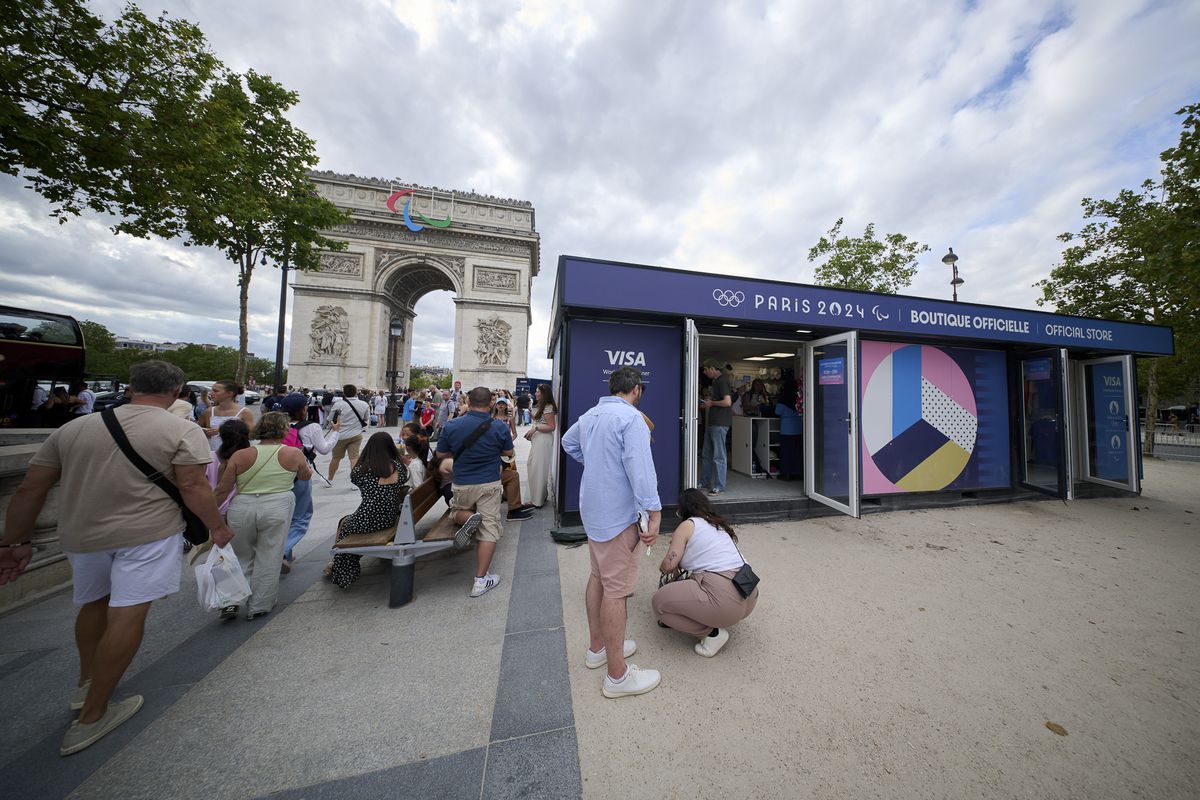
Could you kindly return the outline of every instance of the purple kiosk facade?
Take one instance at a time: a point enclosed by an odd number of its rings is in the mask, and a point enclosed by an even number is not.
[[[857,517],[865,510],[1010,500],[1040,494],[1063,499],[1140,491],[1141,471],[1135,357],[1173,355],[1173,331],[1165,327],[1068,316],[1028,310],[853,291],[563,256],[559,259],[548,355],[554,362],[553,387],[560,402],[563,431],[607,392],[608,375],[619,366],[641,369],[647,388],[640,409],[653,421],[654,456],[663,506],[673,506],[681,489],[699,484],[701,363],[707,341],[752,352],[779,351],[746,357],[746,361],[778,363],[800,385],[799,416],[787,423],[802,431],[803,480],[721,499],[723,512],[739,520],[793,518],[831,509]],[[559,459],[555,500],[560,526],[578,525],[580,466],[564,456]],[[778,422],[761,422],[743,444],[766,459],[776,457]],[[772,476],[756,457],[748,472],[759,479]]]

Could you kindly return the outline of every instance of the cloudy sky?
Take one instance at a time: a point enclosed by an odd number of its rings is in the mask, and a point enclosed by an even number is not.
[[[947,298],[949,274],[939,258],[953,245],[965,283],[959,296],[970,301],[1032,308],[1038,293],[1031,285],[1046,274],[1062,250],[1056,234],[1080,227],[1080,198],[1110,195],[1156,174],[1158,153],[1178,140],[1177,108],[1200,99],[1200,4],[1193,0],[1048,2],[920,0],[837,4],[807,0],[525,2],[394,0],[254,2],[158,0],[140,5],[199,23],[216,54],[233,69],[265,72],[302,95],[292,118],[317,140],[323,169],[526,199],[535,204],[543,270],[534,285],[529,374],[549,375],[544,344],[557,257],[568,254],[803,282],[813,278],[806,252],[839,216],[855,235],[873,221],[879,233],[900,232],[929,245],[909,294]],[[0,296],[2,302],[94,318],[122,335],[237,345],[236,270],[217,253],[112,235],[101,218],[50,222],[45,204],[16,179],[0,179]],[[418,307],[413,361],[451,364],[453,311],[449,292],[424,297]],[[273,354],[279,272],[262,268],[251,287],[251,350]],[[106,15],[120,7],[107,0],[92,6]]]

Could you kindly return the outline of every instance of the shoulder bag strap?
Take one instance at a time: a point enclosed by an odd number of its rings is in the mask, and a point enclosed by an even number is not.
[[[143,459],[133,448],[127,436],[116,417],[114,409],[109,408],[101,412],[101,417],[112,437],[121,451],[133,465],[181,507],[186,507],[178,487],[163,474]]]
[[[279,453],[283,446],[284,445],[279,445],[269,458],[264,460],[254,468],[253,472],[248,475],[244,480],[244,484],[248,487],[256,475],[274,459],[278,457]]]
[[[348,399],[345,401],[354,415],[359,421],[364,428],[368,427],[366,417],[359,415],[355,406],[353,400]],[[369,414],[369,407],[368,412]]]
[[[490,417],[481,424],[453,454],[454,461],[457,461],[463,453],[478,441],[491,425],[494,420]]]

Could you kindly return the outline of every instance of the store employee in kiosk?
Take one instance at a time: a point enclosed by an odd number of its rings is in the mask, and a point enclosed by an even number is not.
[[[699,405],[701,409],[707,409],[707,424],[703,442],[700,481],[700,487],[709,489],[709,495],[718,495],[725,490],[727,475],[727,454],[726,445],[727,435],[732,424],[732,395],[728,379],[717,360],[707,358],[703,364],[703,374],[712,381],[709,399],[701,399]]]

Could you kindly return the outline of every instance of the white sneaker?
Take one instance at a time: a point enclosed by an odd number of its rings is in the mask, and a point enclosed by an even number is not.
[[[649,692],[658,686],[661,680],[661,675],[659,671],[650,669],[642,669],[630,662],[627,666],[626,676],[619,682],[614,682],[609,675],[605,676],[602,687],[602,694],[607,698],[615,698],[643,694]]]
[[[585,660],[585,666],[590,669],[596,669],[607,665],[607,656],[606,649],[602,647],[601,651],[594,653],[588,649]],[[624,658],[630,658],[636,651],[636,641],[631,639],[625,639],[623,646],[623,652]]]
[[[69,704],[70,711],[78,711],[82,709],[91,686],[92,680],[88,679],[82,686],[78,686],[73,694]]]
[[[66,756],[80,751],[88,747],[118,727],[134,715],[143,706],[143,698],[139,695],[133,695],[118,702],[109,704],[105,714],[94,723],[82,724],[77,720],[70,725],[64,737],[60,750],[60,755]]]
[[[710,658],[716,655],[728,641],[730,637],[729,630],[718,628],[718,636],[707,636],[695,645],[694,649],[697,654],[701,656]]]
[[[489,591],[500,583],[500,575],[489,573],[483,577],[476,577],[469,597],[475,598],[479,597]]]

